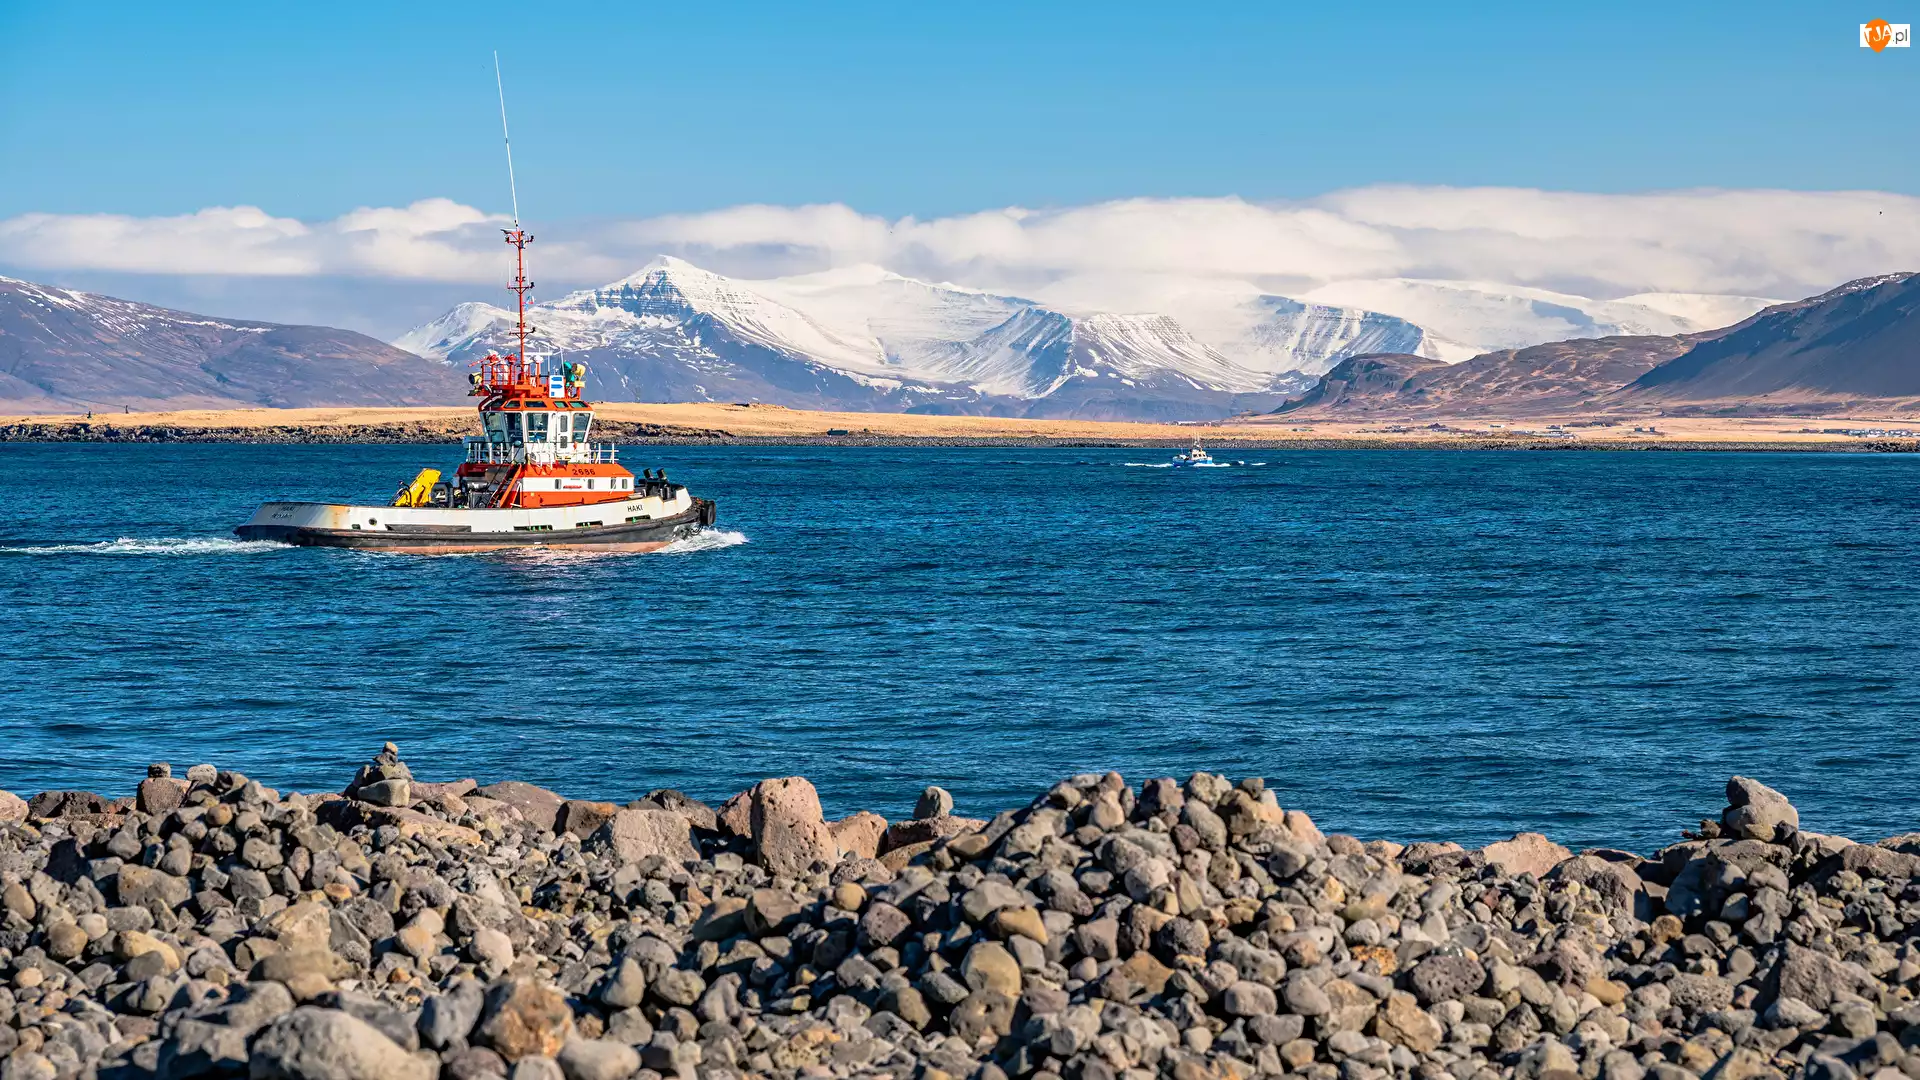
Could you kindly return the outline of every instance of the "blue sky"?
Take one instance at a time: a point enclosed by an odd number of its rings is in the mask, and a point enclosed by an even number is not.
[[[1115,198],[1238,195],[1251,200],[1294,199],[1366,184],[1501,185],[1612,193],[1702,186],[1920,192],[1911,103],[1920,100],[1920,49],[1872,54],[1856,46],[1857,23],[1871,17],[1920,23],[1920,0],[1906,10],[1831,5],[1495,5],[921,4],[405,5],[45,4],[0,0],[0,218],[28,212],[160,215],[242,204],[305,220],[439,196],[495,212],[506,208],[489,53],[503,52],[525,212],[549,220],[687,213],[746,203],[839,203],[883,217],[948,215],[997,206],[1066,207]]]

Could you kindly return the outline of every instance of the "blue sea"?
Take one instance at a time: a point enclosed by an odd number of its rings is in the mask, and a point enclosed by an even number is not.
[[[1720,808],[1728,775],[1754,775],[1790,794],[1809,829],[1871,838],[1920,828],[1919,456],[1853,454],[1259,450],[1236,468],[1165,470],[1166,451],[1003,448],[656,447],[629,451],[631,467],[658,466],[720,504],[717,532],[657,555],[396,556],[239,544],[228,537],[263,499],[381,500],[418,468],[452,458],[444,446],[0,445],[0,787],[24,794],[55,786],[129,793],[149,761],[215,762],[284,789],[338,789],[388,739],[423,778],[528,779],[573,796],[625,800],[662,786],[718,801],[764,775],[806,774],[834,813],[863,808],[905,817],[924,784],[948,786],[965,814],[1017,806],[1073,771],[1117,769],[1132,780],[1204,770],[1265,778],[1283,805],[1365,838],[1487,840],[1534,828],[1570,844],[1656,848]]]

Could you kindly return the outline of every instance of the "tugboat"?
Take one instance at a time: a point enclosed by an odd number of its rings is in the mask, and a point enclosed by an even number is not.
[[[645,552],[659,549],[715,523],[715,504],[646,469],[638,479],[618,462],[614,444],[591,442],[592,406],[582,396],[586,367],[529,355],[525,300],[533,286],[525,275],[525,248],[534,239],[519,226],[516,193],[513,229],[501,230],[516,253],[515,275],[509,287],[518,296],[517,352],[483,357],[469,376],[484,434],[464,440],[465,458],[448,484],[437,469],[424,469],[386,505],[286,502],[266,502],[235,533],[242,539],[402,553],[472,553],[524,548]]]
[[[241,539],[405,553],[470,553],[534,547],[637,552],[656,550],[715,523],[715,504],[647,469],[639,479],[618,463],[614,444],[591,442],[592,407],[582,396],[586,365],[561,361],[549,372],[544,358],[527,353],[525,246],[534,239],[517,226],[504,234],[516,251],[516,275],[510,287],[519,296],[518,353],[486,355],[470,376],[484,435],[465,439],[465,458],[448,484],[437,469],[424,469],[384,506],[302,502],[267,502],[236,533]]]
[[[1174,467],[1187,467],[1203,465],[1214,465],[1214,461],[1203,448],[1197,438],[1191,449],[1175,454],[1169,463]]]

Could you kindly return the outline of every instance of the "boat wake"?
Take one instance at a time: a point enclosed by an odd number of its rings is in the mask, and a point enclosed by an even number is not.
[[[679,555],[728,548],[749,543],[748,538],[741,532],[729,530],[703,530],[693,535],[673,542],[653,553],[659,555]]]
[[[220,555],[251,554],[288,550],[288,545],[266,541],[245,541],[221,538],[136,538],[122,537],[112,541],[26,546],[0,547],[0,555]]]
[[[1223,469],[1237,467],[1253,467],[1266,466],[1268,462],[1236,461],[1234,462],[1219,462],[1201,463],[1183,466],[1187,468],[1212,468]],[[1128,467],[1163,469],[1175,468],[1171,462],[1150,463],[1124,462],[1123,466]]]
[[[511,560],[519,564],[564,565],[606,559],[639,558],[660,555],[681,555],[727,548],[749,543],[748,538],[741,532],[722,530],[704,530],[651,551],[611,550],[583,547],[534,545],[490,551],[418,554],[412,556],[435,561],[460,559]],[[355,555],[377,559],[403,557],[380,551],[356,551]]]

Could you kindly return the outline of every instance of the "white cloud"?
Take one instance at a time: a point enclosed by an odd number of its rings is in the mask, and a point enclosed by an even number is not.
[[[1519,189],[1380,187],[1344,191],[1301,202],[1262,204],[1236,199],[1135,199],[1056,210],[1001,209],[934,219],[883,219],[840,206],[742,206],[707,212],[542,229],[536,265],[547,278],[593,282],[624,276],[653,254],[670,252],[734,275],[765,276],[874,262],[904,273],[986,287],[1036,290],[1057,284],[1114,282],[1115,292],[1151,293],[1127,281],[1251,282],[1269,290],[1299,292],[1342,280],[1404,277],[1497,282],[1605,296],[1652,292],[1801,296],[1863,274],[1920,267],[1920,198],[1882,193],[1703,190],[1611,196]],[[498,284],[505,260],[498,231],[505,219],[440,198],[400,208],[361,209],[327,222],[307,223],[248,207],[216,208],[177,217],[30,214],[0,221],[0,262],[28,269],[196,274],[367,277]]]

